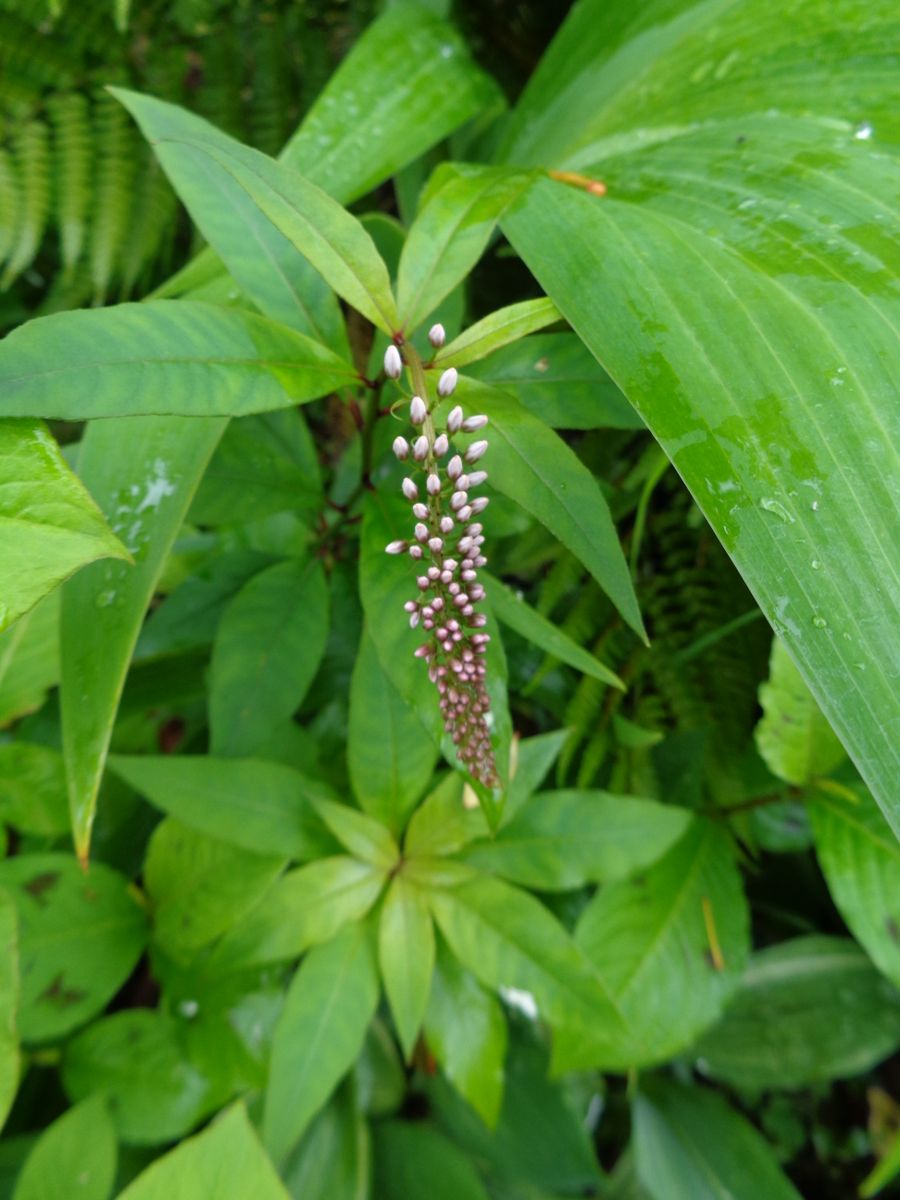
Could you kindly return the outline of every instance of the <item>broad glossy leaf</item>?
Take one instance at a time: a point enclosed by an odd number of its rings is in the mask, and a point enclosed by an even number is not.
[[[19,1001],[19,952],[16,907],[9,891],[0,891],[0,1129],[4,1124],[18,1087],[20,1065],[16,1018]]]
[[[393,870],[397,865],[400,851],[390,832],[382,823],[350,806],[319,798],[314,801],[316,810],[324,823],[346,850],[358,858],[386,872]]]
[[[570,730],[563,729],[517,741],[514,752],[514,768],[504,811],[504,823],[508,823],[523,805],[540,786],[570,735]]]
[[[435,368],[442,369],[452,366],[459,368],[483,358],[501,348],[558,321],[560,314],[554,303],[546,297],[521,302],[498,310],[468,328],[435,355]]]
[[[425,1031],[429,1048],[439,1063],[446,1077],[489,1126],[496,1126],[504,1089],[504,1063],[507,1045],[507,1025],[500,1002],[489,992],[443,948],[437,957],[425,1020]]]
[[[387,891],[381,911],[378,930],[378,956],[382,980],[404,1054],[408,1061],[416,1043],[428,1004],[435,959],[435,938],[432,920],[426,896],[422,890],[407,880],[402,871],[395,875]]]
[[[211,746],[213,753],[240,756],[254,753],[265,740],[272,726],[292,715],[304,697],[319,666],[328,636],[328,589],[321,565],[317,561],[288,559],[259,573],[242,588],[222,616],[213,650],[210,680]]]
[[[25,1041],[41,1041],[60,1036],[99,1012],[127,978],[146,945],[147,928],[145,915],[130,893],[128,881],[116,871],[97,862],[85,873],[72,856],[61,854],[36,854],[13,857],[0,862],[0,883],[15,899],[18,916],[22,998],[19,1021],[21,1035]]]
[[[32,608],[43,596],[85,564],[107,557],[129,559],[128,553],[110,529],[89,493],[67,467],[56,441],[42,423],[29,420],[0,420],[0,607],[0,631]]]
[[[266,894],[286,864],[286,859],[254,854],[189,828],[168,816],[155,829],[148,846],[143,872],[144,884],[151,903],[154,941],[175,958],[186,958],[233,926]]]
[[[466,277],[484,252],[500,215],[528,182],[528,173],[488,167],[458,167],[453,164],[444,164],[438,168],[429,184],[425,201],[410,228],[401,254],[397,276],[397,298],[403,327],[407,335],[415,330],[457,284]]]
[[[350,355],[343,318],[333,292],[309,262],[263,214],[221,161],[197,151],[192,142],[220,147],[226,152],[240,144],[200,117],[178,106],[123,89],[111,88],[111,92],[130,112],[152,146],[170,181],[208,244],[218,255],[231,277],[265,314],[316,338],[349,360]]]
[[[76,1197],[80,1200],[109,1200],[115,1181],[117,1150],[115,1134],[104,1099],[98,1095],[70,1109],[48,1126],[38,1139],[25,1162],[16,1184],[12,1200],[45,1200],[52,1196]]]
[[[367,927],[357,922],[339,933],[332,941],[309,952],[292,982],[275,1034],[263,1118],[264,1141],[275,1161],[281,1163],[359,1054],[367,1028],[375,1012],[379,996],[377,969]]]
[[[610,883],[627,877],[652,864],[683,835],[691,818],[686,810],[628,796],[617,796],[601,791],[562,791],[541,793],[532,797],[493,839],[481,841],[466,847],[464,861],[527,887],[547,891],[572,889],[591,883]]]
[[[643,423],[637,413],[579,338],[573,333],[539,333],[494,351],[486,358],[467,366],[467,374],[515,395],[525,407],[553,428],[572,429],[614,428],[627,429],[643,429]]]
[[[400,832],[410,811],[419,799],[432,776],[438,755],[437,749],[417,715],[400,695],[381,664],[371,635],[365,629],[357,655],[351,683],[347,753],[350,777],[355,795],[362,808],[389,828],[395,835]]]
[[[493,989],[510,988],[532,994],[540,1013],[554,1026],[577,1013],[585,1021],[590,1020],[599,1038],[607,1037],[614,1045],[623,1033],[622,1019],[599,977],[591,969],[590,963],[547,909],[529,894],[496,879],[483,877],[447,891],[431,893],[429,899],[438,927],[454,954],[486,986]]]
[[[483,579],[489,591],[492,610],[502,624],[507,625],[522,636],[550,654],[585,674],[611,685],[625,689],[619,677],[539,612],[528,605],[515,592],[500,581],[484,572]]]
[[[682,475],[899,834],[899,740],[885,733],[897,715],[900,654],[898,640],[896,480],[899,411],[891,369],[897,339],[896,247],[889,234],[900,168],[886,151],[896,135],[895,6],[883,0],[861,9],[853,0],[811,7],[799,1],[743,0],[711,24],[707,5],[687,2],[629,11],[594,1],[578,8],[541,68],[508,134],[507,161],[578,169],[604,178],[608,194],[601,198],[548,180],[537,184],[502,227],[546,291],[635,406]]]
[[[694,1049],[701,1071],[741,1088],[797,1088],[823,1081],[861,1074],[895,1052],[900,1043],[900,992],[879,975],[863,951],[849,939],[810,935],[769,947],[752,956],[740,988],[722,1020],[705,1035]]]
[[[63,736],[74,841],[79,857],[87,858],[99,784],[126,674],[142,620],[166,557],[183,520],[199,480],[226,425],[220,418],[186,423],[176,418],[145,418],[91,423],[85,435],[80,452],[79,473],[135,558],[135,566],[95,564],[65,586],[61,614],[62,681],[61,696]]]
[[[442,1133],[428,1124],[395,1122],[383,1123],[376,1129],[374,1151],[374,1177],[376,1193],[381,1200],[489,1200],[489,1196],[471,1160]]]
[[[127,1144],[157,1145],[183,1136],[223,1099],[210,1088],[210,1083],[188,1059],[179,1038],[177,1021],[157,1010],[131,1008],[96,1021],[66,1044],[60,1072],[66,1093],[75,1102],[102,1091],[108,1099],[113,1122],[120,1139]]]
[[[861,943],[876,966],[900,989],[900,846],[870,794],[861,786],[850,790],[856,801],[832,791],[817,790],[807,810],[814,836],[817,855],[831,895],[853,935]]]
[[[194,1197],[215,1195],[218,1200],[284,1200],[290,1199],[260,1143],[242,1105],[236,1105],[200,1134],[184,1142],[149,1166],[121,1195],[120,1200],[190,1200]]]
[[[638,1175],[652,1200],[757,1200],[801,1200],[799,1195],[781,1171],[770,1148],[755,1128],[720,1096],[700,1087],[686,1087],[667,1080],[653,1080],[642,1086],[633,1104],[634,1151]]]
[[[47,836],[61,836],[68,831],[69,821],[64,764],[60,753],[51,747],[23,742],[13,742],[0,746],[0,811],[3,821],[24,832]]]
[[[451,26],[426,11],[421,5],[394,4],[364,32],[327,84],[282,154],[282,159],[345,203],[362,196],[485,108],[503,103],[496,83],[474,64],[461,37]]]
[[[602,888],[581,915],[574,939],[603,979],[627,1024],[628,1034],[611,1056],[601,1045],[594,1049],[592,1031],[570,1020],[554,1046],[554,1064],[560,1068],[595,1064],[622,1067],[663,1061],[690,1044],[701,1031],[714,1022],[739,984],[748,946],[747,906],[729,837],[710,822],[698,818],[672,849],[643,875]]]
[[[331,940],[347,922],[359,921],[374,904],[385,883],[385,872],[352,858],[339,856],[320,860],[289,872],[280,879],[242,923],[223,939],[213,956],[215,962],[231,969],[295,959],[310,947]]]
[[[643,627],[628,568],[608,507],[596,479],[561,438],[514,399],[486,385],[464,380],[456,393],[466,412],[485,412],[491,421],[485,433],[490,446],[483,461],[492,485],[538,519],[588,569],[631,627],[643,637]],[[460,436],[463,443],[481,438],[480,433]]]
[[[407,859],[427,858],[454,854],[468,842],[488,832],[483,813],[478,809],[465,807],[463,800],[463,780],[456,773],[444,776],[418,807],[412,816],[405,835],[404,852]]]
[[[157,300],[102,309],[73,310],[35,319],[13,331],[0,344],[0,416],[37,416],[74,420],[104,417],[177,414],[194,417],[237,416],[304,403],[358,379],[354,368],[318,342],[290,328],[251,313],[190,300]]]
[[[335,844],[315,812],[314,802],[329,795],[327,787],[282,764],[250,759],[223,759],[210,756],[111,756],[110,768],[154,805],[192,829],[259,854],[282,855],[299,860],[315,858],[333,849]]]
[[[4,727],[17,718],[38,709],[44,701],[47,689],[58,682],[60,670],[59,655],[59,629],[60,591],[52,592],[8,629],[0,633],[0,727]]]
[[[755,730],[756,745],[769,770],[777,777],[795,785],[802,786],[819,776],[826,775],[844,759],[845,753],[781,640],[777,637],[773,640],[768,680],[761,685],[759,694],[763,715]]]
[[[359,1109],[352,1088],[344,1086],[317,1116],[283,1165],[281,1174],[292,1197],[322,1196],[332,1200],[369,1200],[369,1179],[371,1168],[371,1154],[369,1126]]]

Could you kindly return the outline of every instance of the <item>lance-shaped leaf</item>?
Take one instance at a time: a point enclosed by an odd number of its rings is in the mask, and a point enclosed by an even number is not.
[[[643,637],[643,626],[630,575],[607,504],[594,476],[560,437],[511,397],[488,386],[465,380],[455,393],[467,412],[484,412],[490,417],[486,435],[490,446],[483,462],[488,471],[491,485],[530,512],[585,565],[618,609],[628,624]],[[458,435],[463,444],[482,438],[482,432],[470,435]]]
[[[109,1200],[115,1181],[117,1150],[115,1133],[102,1095],[96,1094],[58,1117],[40,1136],[26,1159],[16,1183],[13,1200],[40,1200],[51,1195],[79,1196],[81,1200]]]
[[[68,468],[55,440],[41,423],[27,420],[0,420],[0,631],[32,608],[43,596],[85,564],[107,557],[129,559],[128,553],[110,529],[89,493]]]
[[[16,1028],[16,1015],[19,1003],[19,951],[16,906],[9,892],[0,892],[0,1122],[4,1124],[18,1088],[20,1064],[18,1040]]]
[[[143,618],[165,558],[183,520],[200,477],[226,424],[221,418],[192,422],[188,434],[178,418],[147,418],[91,423],[81,446],[80,475],[135,558],[135,566],[94,564],[65,585],[61,616],[62,678],[62,727],[74,840],[79,857],[87,858],[98,790],[125,676]]]
[[[36,416],[73,420],[101,417],[176,414],[195,417],[234,416],[303,404],[357,379],[356,370],[326,347],[303,334],[254,314],[191,301],[158,300],[103,309],[77,310],[39,318],[20,327],[0,342],[0,416]]]
[[[153,148],[171,182],[207,242],[217,254],[232,278],[265,314],[318,339],[348,359],[350,355],[343,318],[333,292],[310,263],[266,217],[223,164],[208,154],[200,153],[190,142],[240,151],[240,144],[195,114],[177,106],[123,89],[111,88],[112,94],[130,111]]]
[[[429,184],[423,206],[411,226],[401,254],[397,275],[398,304],[404,329],[408,333],[414,330],[474,267],[487,245],[499,217],[530,179],[528,173],[488,167],[461,167],[445,164],[438,168]]]
[[[521,302],[496,311],[470,327],[438,352],[435,358],[435,365],[442,369],[452,366],[459,368],[482,358],[505,346],[558,321],[561,314],[551,299],[543,298]]]
[[[409,882],[402,873],[396,874],[386,894],[379,921],[378,955],[383,983],[402,1047],[407,1060],[411,1056],[427,1008],[435,960],[435,939],[432,919],[425,893],[413,883]]]
[[[809,21],[801,55],[787,11],[777,0],[741,0],[727,19],[710,25],[707,7],[688,3],[630,11],[593,0],[576,8],[531,86],[508,135],[507,161],[581,170],[606,180],[605,198],[547,180],[536,183],[501,225],[547,293],[636,407],[682,475],[896,830],[900,834],[900,740],[893,736],[900,700],[899,524],[896,517],[900,409],[891,368],[897,345],[896,245],[891,236],[900,165],[888,152],[898,108],[891,53],[897,37],[897,12],[890,0],[874,0],[862,25],[855,2],[802,8]]]
[[[361,923],[356,923],[308,954],[293,981],[275,1031],[263,1119],[264,1142],[277,1163],[283,1160],[358,1056],[379,999],[378,975],[369,930]]]

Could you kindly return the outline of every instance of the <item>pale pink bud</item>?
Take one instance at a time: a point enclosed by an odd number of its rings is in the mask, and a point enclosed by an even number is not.
[[[438,392],[441,397],[447,397],[451,395],[456,387],[458,379],[458,373],[456,369],[452,367],[444,371],[441,376],[438,383]]]
[[[470,569],[462,571],[461,576],[464,581],[468,583],[474,582],[477,578],[477,574],[475,570]]]
[[[424,520],[428,518],[429,512],[427,505],[421,503],[417,503],[412,506],[413,515],[420,520]]]
[[[402,372],[402,360],[399,351],[395,345],[392,344],[387,347],[384,357],[384,370],[387,377],[394,380],[399,379]]]
[[[432,652],[431,646],[427,643],[416,648],[413,655],[418,658],[427,658],[431,656]]]
[[[417,601],[412,600],[405,602],[404,607],[406,612],[410,613],[418,611],[419,605]]]
[[[442,538],[436,536],[429,539],[428,543],[429,547],[433,553],[439,553],[443,547],[443,542]]]
[[[420,621],[420,614],[417,612],[411,614],[409,620],[409,625],[411,629],[415,629],[418,625]]]
[[[409,556],[415,559],[421,559],[423,556],[423,550],[421,545],[417,544],[414,544],[409,547]]]
[[[487,480],[488,476],[486,471],[478,470],[469,474],[469,480],[470,486],[474,487],[479,486]]]
[[[435,440],[433,449],[436,456],[441,457],[447,453],[449,449],[449,442],[446,434],[443,433],[438,435]]]
[[[439,596],[434,599],[432,603],[432,607],[434,611],[439,611],[443,609],[444,605],[444,601],[442,597]]]
[[[432,473],[428,475],[426,485],[429,495],[434,496],[438,495],[440,493],[442,484],[438,474]]]
[[[430,329],[428,335],[429,341],[434,348],[440,348],[445,344],[446,338],[446,332],[442,324],[436,323]]]
[[[410,405],[410,418],[413,424],[417,426],[421,425],[425,420],[427,416],[427,406],[421,397],[417,396],[413,396]]]
[[[461,406],[457,405],[450,411],[447,420],[447,426],[448,430],[451,434],[455,434],[461,428],[464,416]]]
[[[485,590],[481,584],[475,583],[470,589],[470,598],[474,601],[478,601],[484,598]]]
[[[464,420],[461,427],[464,432],[474,432],[484,427],[488,424],[488,417],[485,415],[474,415]]]
[[[465,491],[455,491],[452,495],[450,501],[451,509],[458,510],[467,504],[468,496]]]
[[[449,584],[453,578],[452,572],[446,569],[441,572],[440,577],[440,581],[445,584]]]
[[[488,559],[482,555],[478,555],[474,561],[476,567],[482,567],[487,565]]]
[[[471,444],[466,452],[465,457],[466,461],[470,463],[474,463],[484,455],[488,447],[488,442],[484,439]]]
[[[451,480],[456,480],[463,473],[463,463],[460,455],[454,455],[447,465],[447,473]]]
[[[415,525],[414,532],[417,541],[424,542],[427,540],[429,532],[428,527],[423,523],[420,522]]]
[[[403,436],[398,436],[394,440],[392,449],[397,458],[401,461],[405,460],[409,456],[410,448],[408,441]]]
[[[473,537],[482,533],[483,527],[480,523],[471,523],[468,527],[466,532]]]
[[[428,455],[430,446],[427,436],[421,435],[415,442],[413,446],[413,456],[416,461],[423,461]]]
[[[472,514],[472,509],[470,505],[465,505],[458,510],[457,515],[458,519],[462,522],[468,521]]]
[[[465,554],[472,548],[472,541],[471,537],[465,536],[457,543],[457,548],[459,552]]]
[[[412,479],[408,477],[403,479],[401,486],[403,494],[408,501],[415,501],[418,497],[418,488]]]
[[[471,506],[472,512],[476,514],[483,512],[490,502],[488,497],[482,496],[472,501]]]
[[[396,540],[389,543],[386,548],[386,553],[393,555],[398,555],[404,553],[407,549],[408,542],[401,540]]]
[[[457,489],[467,491],[470,486],[470,476],[466,474],[461,474],[455,482]]]
[[[455,559],[449,558],[444,559],[444,565],[445,569],[452,572],[456,570],[458,564]]]
[[[452,518],[448,516],[444,516],[440,522],[440,528],[442,533],[447,534],[453,530],[454,526],[454,522]]]
[[[427,575],[432,582],[437,580],[440,575],[440,570],[437,566],[432,566],[428,568]]]

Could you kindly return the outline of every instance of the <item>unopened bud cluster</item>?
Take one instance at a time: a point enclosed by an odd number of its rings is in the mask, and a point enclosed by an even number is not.
[[[487,416],[465,416],[458,404],[447,415],[445,428],[437,431],[427,396],[414,396],[408,413],[416,434],[409,440],[399,435],[392,445],[398,460],[409,464],[410,473],[402,482],[402,492],[413,508],[413,538],[388,544],[388,554],[407,554],[419,565],[418,596],[405,604],[411,627],[426,630],[428,638],[414,653],[428,663],[428,675],[439,691],[442,719],[462,761],[475,779],[492,788],[498,781],[488,722],[490,706],[485,684],[485,654],[490,637],[484,630],[486,615],[476,610],[485,593],[476,572],[488,562],[482,552],[484,538],[479,516],[488,505],[488,498],[471,494],[488,479],[485,470],[473,469],[488,448],[487,440],[474,441],[464,453],[451,453],[451,438],[459,432],[473,433],[487,426]],[[385,355],[385,371],[389,378],[399,378],[403,366],[398,349],[390,345]],[[437,390],[441,399],[451,396],[458,382],[455,368],[442,372]],[[432,345],[439,348],[446,338],[442,325],[435,325],[428,335]]]

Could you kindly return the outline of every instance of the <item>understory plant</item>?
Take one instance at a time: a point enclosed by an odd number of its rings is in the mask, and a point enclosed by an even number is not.
[[[898,19],[888,3],[748,0],[576,4],[513,108],[440,9],[405,1],[384,6],[275,158],[180,107],[118,86],[108,94],[134,120],[206,245],[144,301],[58,312],[24,323],[0,342],[0,796],[7,842],[0,868],[0,1196],[272,1198],[710,1200],[874,1195],[900,1172],[900,910],[896,466],[891,200],[896,197],[896,80],[889,54]]]

